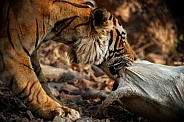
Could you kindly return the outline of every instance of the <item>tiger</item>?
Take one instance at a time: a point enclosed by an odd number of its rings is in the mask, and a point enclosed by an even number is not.
[[[126,38],[126,33],[122,26],[114,16],[105,9],[100,7],[94,8],[82,0],[0,0],[0,80],[11,90],[13,94],[25,104],[27,108],[31,110],[35,114],[45,119],[53,119],[55,116],[66,117],[74,121],[80,117],[80,112],[69,106],[64,105],[54,97],[49,88],[47,82],[41,69],[37,51],[44,42],[51,40],[68,45],[69,47],[68,54],[72,62],[86,64],[94,64],[102,68],[107,67],[111,70],[105,71],[109,76],[113,78],[113,74],[117,71],[118,67],[117,64],[121,64],[121,66],[130,66],[134,60],[134,53],[129,44]]]

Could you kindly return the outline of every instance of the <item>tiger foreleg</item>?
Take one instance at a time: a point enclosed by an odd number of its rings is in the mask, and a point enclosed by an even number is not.
[[[12,57],[9,56],[3,57],[4,63],[4,68],[3,66],[4,71],[0,74],[0,79],[4,82],[5,82],[8,87],[9,85],[9,87],[16,97],[23,101],[26,106],[34,113],[35,113],[41,117],[47,119],[52,119],[56,116],[66,117],[72,119],[70,120],[74,120],[80,117],[79,112],[73,109],[69,108],[65,106],[61,106],[60,104],[49,97],[44,90],[41,85],[37,77],[33,68],[32,67],[30,59],[24,52],[22,52],[18,54],[20,55],[15,55]]]
[[[20,100],[24,101],[25,105],[33,112],[46,119],[52,119],[56,116],[66,117],[72,119],[70,120],[74,120],[80,117],[79,112],[75,110],[67,107],[66,106],[62,106],[57,102],[50,98],[46,93],[39,82],[38,79],[34,79],[36,80],[28,80],[24,81],[26,86],[25,85],[24,87],[22,82],[20,86],[24,88],[20,90],[19,89],[18,95],[13,89],[13,93],[16,93],[16,95]],[[20,83],[20,79],[17,80],[15,77],[14,82],[15,82],[19,80],[18,85]],[[18,77],[21,78],[20,74]],[[30,74],[28,75],[34,75],[32,74],[28,73]],[[32,78],[34,77],[32,76],[31,76]],[[16,87],[20,85],[15,86]]]
[[[31,56],[31,62],[35,72],[37,76],[39,81],[41,84],[43,89],[44,89],[48,96],[49,96],[54,100],[61,104],[61,103],[51,92],[48,86],[48,83],[42,71],[39,60],[38,55],[36,50]]]

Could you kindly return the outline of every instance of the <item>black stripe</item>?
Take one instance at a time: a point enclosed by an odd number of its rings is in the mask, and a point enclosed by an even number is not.
[[[116,32],[117,34],[114,46],[114,50],[110,50],[109,53],[109,57],[107,57],[111,59],[114,55],[115,57],[119,54],[114,54],[117,52],[119,52],[125,48],[123,46],[121,49],[117,49],[118,44],[119,40],[119,35],[121,38],[121,35],[119,31],[119,30],[116,29]],[[111,32],[112,34],[112,31]]]
[[[118,57],[123,55],[127,53],[125,52],[121,52],[123,53],[115,53],[115,57]]]
[[[115,78],[115,82],[114,80],[112,91],[114,91],[118,88],[120,80],[116,80]]]
[[[36,20],[36,38],[35,49],[38,45],[38,38],[39,34],[38,23],[37,18]]]
[[[14,74],[10,80],[10,82],[9,86],[11,89],[12,90],[14,79]]]
[[[114,51],[110,51],[110,53],[112,53],[112,55],[108,57],[111,58],[114,56],[116,48],[117,48],[117,45],[119,40],[119,36],[116,36],[116,38],[114,46]]]
[[[120,24],[118,20],[119,27],[120,26],[122,26],[121,23]]]
[[[119,51],[124,50],[124,47],[122,47],[118,49],[115,49],[115,52],[121,52]]]
[[[125,37],[121,36],[122,39],[125,40]]]
[[[19,34],[18,33],[18,37],[21,45],[25,53],[30,57],[32,55],[30,55],[28,50],[26,49],[22,43],[22,42],[20,38]]]
[[[82,5],[74,3],[73,3],[66,1],[60,1],[63,2],[67,3],[75,7],[82,8],[90,8],[90,7],[86,5]]]
[[[119,35],[117,35],[116,38],[114,46],[114,49],[116,49],[119,41]]]
[[[18,33],[18,38],[22,47],[24,51],[25,53],[26,51],[26,54],[30,57],[29,51],[26,49],[22,43],[21,39],[19,34]]]
[[[120,30],[116,29],[116,32],[119,37],[120,35],[120,41],[122,41],[122,39],[126,39],[123,37],[122,36],[119,31]],[[123,43],[125,41],[121,42]],[[118,41],[119,41],[119,40],[118,39]]]
[[[28,101],[27,99],[26,104],[26,105],[30,104],[34,99],[35,101],[35,97],[34,97],[36,93],[35,91],[34,91],[30,100]],[[30,90],[31,92],[32,88],[32,86]],[[30,93],[30,95],[31,95],[31,94]],[[28,98],[28,97],[27,96],[27,98]],[[26,98],[25,97],[25,99],[26,99]]]
[[[111,20],[113,16],[112,13],[109,18],[109,20]]]
[[[36,91],[33,92],[31,100],[28,101],[26,101],[26,104],[29,104],[34,101],[33,100],[35,100],[35,94],[37,93],[38,94],[38,92]],[[30,93],[29,96],[25,97],[24,99],[28,98],[31,95],[31,91],[33,87],[32,86],[30,87]],[[37,89],[38,90],[38,89]]]
[[[79,24],[74,27],[73,29],[75,29],[80,26],[84,26],[89,25],[89,22],[87,22],[85,23]]]
[[[121,35],[118,29],[116,29],[116,34],[117,32],[118,36],[122,36]]]
[[[22,45],[23,49],[30,58],[30,56],[29,51]]]
[[[117,28],[116,31],[118,35],[119,37],[120,35],[120,41],[123,43],[125,43],[125,38],[127,37],[122,36],[122,35]]]
[[[80,49],[83,49],[81,48],[85,49],[83,47],[86,46],[85,43],[81,44],[80,48],[81,47]],[[83,51],[84,51],[85,50],[83,50]],[[82,51],[82,53],[83,53],[83,52]]]
[[[3,71],[5,69],[4,58],[3,59],[3,55],[0,51],[0,55],[2,60],[3,67]]]
[[[110,47],[113,41],[113,30],[110,31],[110,36],[111,38],[109,42],[109,47]]]
[[[26,64],[23,64],[23,65],[32,70],[32,68]]]
[[[10,2],[8,8],[6,20],[8,23],[7,30],[7,34],[9,42],[15,51],[15,48],[11,38],[10,29],[9,25],[10,25],[9,21],[10,23],[9,15],[10,11],[11,1]]]
[[[113,42],[113,38],[114,34],[113,36],[113,30],[111,30],[110,33],[111,38],[109,42],[109,48],[108,46],[109,52],[109,56],[107,57],[111,59],[113,56],[112,52],[113,54],[113,50],[111,50],[109,49]]]
[[[100,42],[98,38],[96,41],[98,44],[100,48],[101,43],[100,45]]]
[[[78,16],[72,16],[74,17],[67,18],[60,21],[56,22],[54,26],[53,31],[57,33],[56,35],[60,35],[62,31],[70,25],[75,18],[80,17]]]
[[[93,50],[97,51],[97,46],[95,44],[94,48],[96,48]],[[97,60],[97,53],[95,56],[95,60]],[[89,55],[89,54],[88,53],[88,55]]]
[[[111,50],[110,52],[109,50],[109,54],[108,58],[111,59],[113,57],[114,53],[115,52]]]
[[[38,103],[43,104],[41,103],[40,103],[38,97],[41,91],[41,88],[40,88],[36,95],[37,101]]]
[[[48,97],[46,97],[46,102],[45,103],[49,102],[48,101]]]
[[[26,87],[21,90],[16,96],[19,97],[20,95],[24,93],[24,92],[27,88],[30,81],[28,81]]]
[[[113,18],[113,24],[116,25],[116,20],[117,19]]]
[[[66,43],[63,44],[69,45],[76,42],[77,41],[79,40],[73,40],[71,41],[70,41]]]
[[[15,48],[11,38],[10,31],[9,22],[9,18],[8,21],[7,32],[8,40],[13,49],[15,50]]]
[[[27,95],[20,97],[19,96],[23,94],[26,90],[28,88],[29,84],[30,81],[29,81],[24,89],[17,95],[16,95],[19,99],[24,100],[28,98],[31,94],[31,91],[33,87],[36,82],[32,82],[31,87],[30,86],[29,91],[28,95]],[[35,90],[34,92],[36,92]]]
[[[127,33],[123,31],[122,30],[122,34],[125,35]]]
[[[6,20],[8,21],[9,20],[9,16],[11,3],[13,1],[10,0],[7,12],[7,15]]]

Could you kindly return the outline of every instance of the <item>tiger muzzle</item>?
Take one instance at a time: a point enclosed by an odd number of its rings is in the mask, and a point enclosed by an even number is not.
[[[107,67],[109,68],[111,74],[116,77],[119,77],[120,76],[119,71],[125,68],[126,67],[132,66],[132,65],[134,61],[134,59],[132,59],[129,57],[123,57],[125,58],[121,58],[116,60],[111,64]]]

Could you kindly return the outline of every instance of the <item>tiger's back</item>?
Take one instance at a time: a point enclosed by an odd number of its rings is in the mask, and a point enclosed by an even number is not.
[[[46,80],[41,70],[37,54],[37,50],[44,41],[51,40],[67,44],[70,48],[70,58],[79,63],[93,63],[97,65],[100,65],[108,61],[108,67],[117,62],[117,60],[124,58],[121,63],[127,64],[133,62],[133,52],[125,38],[122,38],[123,28],[119,23],[115,23],[116,19],[104,9],[100,8],[91,8],[82,0],[55,0],[57,1],[47,0],[32,1],[26,0],[1,0],[0,3],[0,55],[0,78],[20,100],[22,100],[29,109],[43,118],[50,119],[56,116],[69,117],[72,121],[80,117],[79,112],[65,106],[61,106],[51,93],[47,85]],[[122,43],[123,39],[127,43]]]

